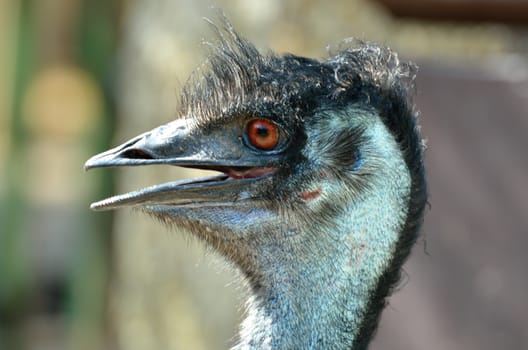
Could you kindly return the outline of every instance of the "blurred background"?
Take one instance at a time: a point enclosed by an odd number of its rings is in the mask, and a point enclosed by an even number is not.
[[[82,165],[89,156],[175,118],[179,89],[207,52],[201,42],[213,35],[202,17],[215,18],[211,5],[222,8],[238,30],[260,48],[324,58],[327,46],[352,36],[384,43],[420,65],[417,103],[422,112],[421,125],[429,146],[427,158],[431,198],[422,237],[408,262],[403,287],[391,299],[371,349],[528,349],[528,155],[528,0],[287,0],[227,0],[207,1],[185,0],[1,0],[0,9],[0,349],[227,349],[232,344],[243,312],[243,290],[236,274],[199,243],[127,209],[113,213],[92,213],[88,204],[107,195],[191,175],[189,171],[154,167],[83,172]]]

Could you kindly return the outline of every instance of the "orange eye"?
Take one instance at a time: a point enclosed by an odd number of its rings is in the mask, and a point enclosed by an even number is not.
[[[262,150],[271,150],[277,146],[279,142],[279,131],[277,126],[273,123],[267,120],[263,119],[256,119],[249,122],[246,132],[248,141],[255,147]]]

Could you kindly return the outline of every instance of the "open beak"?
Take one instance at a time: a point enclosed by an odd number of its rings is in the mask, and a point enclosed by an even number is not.
[[[106,199],[92,204],[91,208],[95,210],[109,210],[129,206],[170,205],[179,206],[228,204],[256,198],[258,188],[276,172],[278,162],[275,156],[260,156],[248,151],[240,142],[240,130],[236,128],[226,128],[204,132],[187,119],[180,119],[140,135],[112,149],[94,156],[85,163],[85,170],[102,167],[127,166],[139,166],[155,164],[164,164],[184,167],[219,171],[223,174],[194,179],[190,179],[160,184]]]

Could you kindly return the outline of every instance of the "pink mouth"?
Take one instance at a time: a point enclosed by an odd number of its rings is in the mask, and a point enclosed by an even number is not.
[[[261,177],[266,175],[275,173],[277,170],[277,168],[253,168],[243,171],[237,171],[231,170],[225,173],[232,179],[236,179],[253,178]]]

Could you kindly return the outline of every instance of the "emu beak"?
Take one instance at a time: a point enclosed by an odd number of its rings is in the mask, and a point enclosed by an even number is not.
[[[85,170],[103,167],[128,166],[139,166],[157,164],[164,164],[184,167],[219,171],[224,174],[160,184],[106,199],[92,204],[91,208],[95,210],[109,210],[129,206],[170,205],[175,206],[204,205],[215,205],[240,202],[249,199],[255,199],[257,184],[268,180],[277,169],[277,157],[261,157],[246,150],[241,143],[240,129],[236,128],[204,131],[195,127],[190,120],[180,119],[140,135],[112,149],[94,156],[87,161],[84,166]]]

